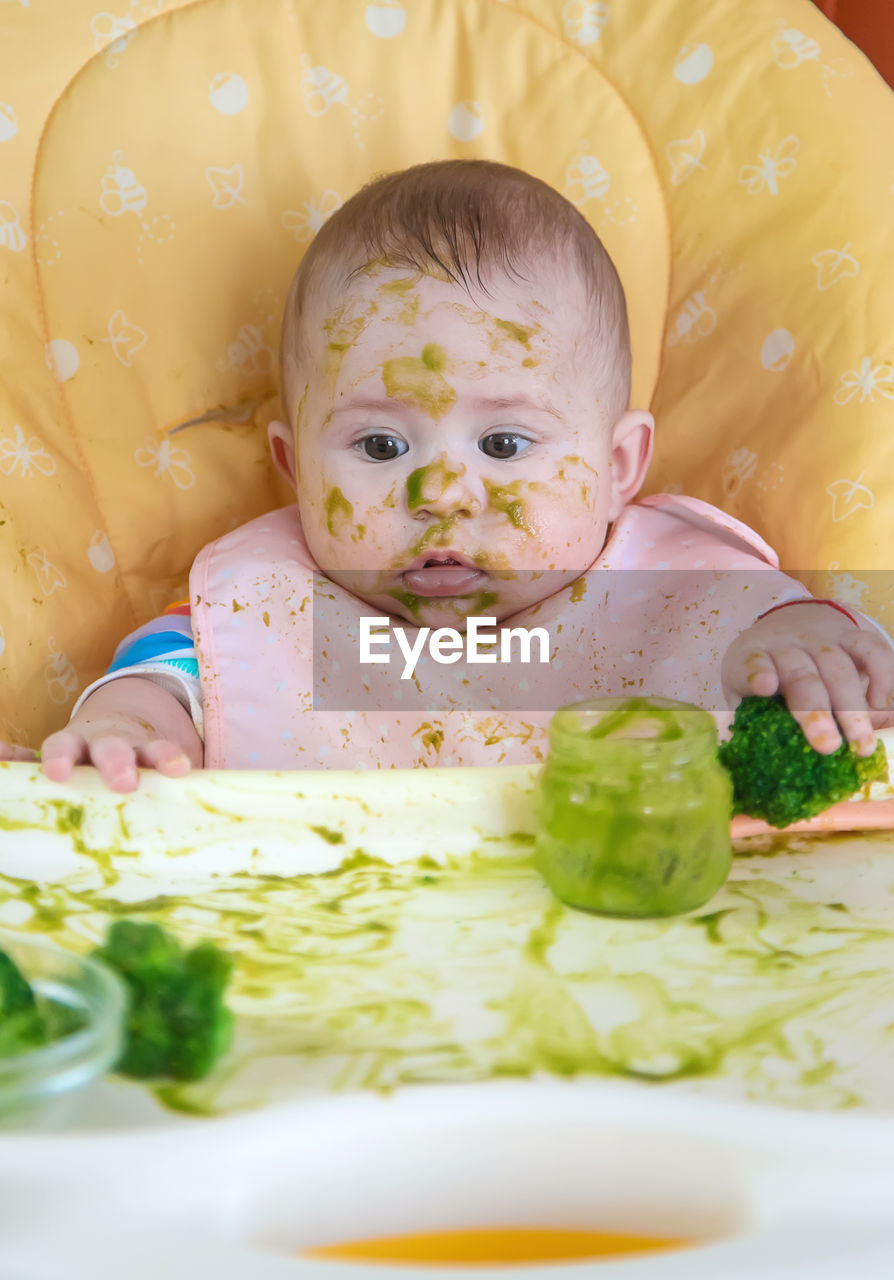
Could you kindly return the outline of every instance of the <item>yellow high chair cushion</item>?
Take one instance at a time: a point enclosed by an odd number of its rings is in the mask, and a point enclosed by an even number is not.
[[[655,409],[658,447],[646,490],[683,490],[727,508],[775,544],[787,568],[825,570],[813,587],[846,595],[886,622],[884,593],[835,571],[884,568],[892,520],[894,360],[883,307],[892,290],[892,96],[868,63],[806,0],[653,0],[646,6],[633,0],[326,0],[134,0],[119,13],[98,13],[88,0],[9,1],[0,12],[0,401],[0,736],[33,741],[65,720],[77,691],[104,668],[118,639],[183,593],[191,560],[205,541],[288,498],[268,465],[264,426],[276,412],[275,355],[285,288],[315,229],[373,174],[432,158],[485,156],[524,167],[564,192],[593,223],[616,261],[628,295],[634,348],[634,402]]]

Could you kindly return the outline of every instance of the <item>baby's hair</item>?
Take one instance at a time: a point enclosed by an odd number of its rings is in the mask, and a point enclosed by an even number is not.
[[[280,348],[282,399],[290,401],[288,369],[300,367],[307,350],[303,322],[309,295],[316,286],[343,287],[373,262],[451,279],[471,293],[476,288],[487,294],[487,282],[495,273],[528,283],[525,267],[535,255],[547,255],[557,267],[568,264],[583,281],[592,327],[582,338],[581,350],[598,388],[601,414],[612,425],[628,406],[630,394],[631,354],[625,295],[616,268],[595,231],[574,205],[548,184],[519,169],[488,160],[449,160],[424,163],[376,178],[359,190],[318,230],[292,282],[285,308]],[[294,404],[285,406],[291,417]]]

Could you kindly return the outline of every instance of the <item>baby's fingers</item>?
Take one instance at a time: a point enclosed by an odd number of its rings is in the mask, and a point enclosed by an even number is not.
[[[779,687],[789,710],[813,748],[821,753],[830,754],[841,745],[841,738],[831,712],[831,704],[827,687],[811,655],[799,647],[774,649],[772,654],[779,681]]]
[[[138,782],[137,757],[134,748],[121,737],[105,736],[96,739],[90,745],[90,758],[111,790],[121,794],[137,790]]]
[[[770,696],[776,693],[779,683],[777,670],[769,653],[761,649],[752,649],[745,657],[742,665],[745,681],[745,687],[737,690],[744,695]]]
[[[876,711],[886,711],[894,706],[894,650],[879,636],[871,632],[857,631],[840,641],[840,645],[868,679],[867,698],[870,707]]]
[[[86,762],[88,755],[86,740],[80,733],[70,729],[65,729],[49,736],[43,743],[41,754],[41,770],[47,778],[55,782],[65,782],[71,774],[73,767],[77,764]]]
[[[181,777],[188,773],[191,767],[191,762],[182,749],[172,742],[165,740],[154,740],[140,750],[140,762],[169,777]]]
[[[866,703],[866,692],[863,679],[852,658],[842,645],[830,645],[822,647],[812,655],[830,698],[832,711],[838,724],[851,746],[861,755],[870,755],[876,746],[875,736]]]

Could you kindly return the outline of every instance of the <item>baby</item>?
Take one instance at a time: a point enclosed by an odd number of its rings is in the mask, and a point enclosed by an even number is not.
[[[268,428],[274,463],[296,493],[297,505],[267,514],[203,549],[190,572],[190,599],[126,639],[108,673],[81,696],[67,728],[43,742],[43,771],[62,782],[76,763],[93,763],[114,791],[133,791],[142,765],[175,778],[193,768],[399,767],[433,763],[484,764],[542,759],[553,701],[538,705],[529,691],[541,668],[481,669],[460,653],[420,663],[408,683],[378,666],[352,667],[365,618],[436,639],[423,628],[469,630],[471,617],[546,631],[559,700],[630,692],[676,696],[728,714],[744,695],[781,693],[813,746],[828,753],[841,743],[835,721],[863,755],[874,749],[874,729],[894,724],[894,649],[877,624],[831,601],[812,601],[801,584],[781,574],[773,551],[746,526],[698,500],[664,494],[635,502],[650,463],[654,423],[648,411],[629,408],[631,357],[624,293],[613,265],[592,227],[562,195],[520,170],[487,161],[443,161],[388,175],[364,187],[323,226],[301,263],[286,301],[281,344],[281,399],[287,419]]]

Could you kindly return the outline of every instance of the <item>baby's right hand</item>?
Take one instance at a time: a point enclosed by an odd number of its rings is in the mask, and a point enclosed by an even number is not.
[[[124,794],[138,789],[140,767],[151,767],[168,777],[181,777],[203,763],[203,745],[189,715],[172,695],[152,682],[138,677],[123,677],[99,688],[87,698],[66,728],[49,736],[42,746],[42,770],[46,777],[55,782],[66,782],[76,764],[93,764],[111,790]]]
[[[87,726],[71,725],[47,738],[42,747],[42,772],[52,781],[65,782],[76,764],[93,764],[109,788],[115,792],[128,793],[137,789],[139,767],[152,767],[168,777],[182,777],[191,770],[191,761],[181,746],[167,739],[158,737],[133,718],[117,717],[92,722]]]

